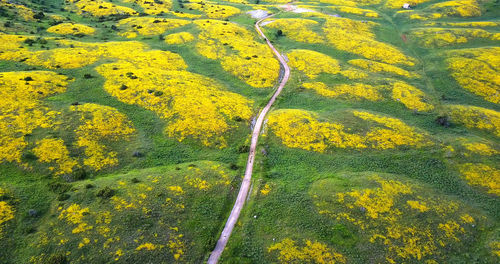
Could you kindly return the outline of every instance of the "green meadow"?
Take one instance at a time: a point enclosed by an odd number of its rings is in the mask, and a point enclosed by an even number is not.
[[[256,117],[273,94],[279,82],[282,68],[254,27],[257,18],[246,12],[276,14],[262,23],[262,29],[274,46],[285,56],[292,75],[268,115],[260,135],[249,196],[219,263],[498,263],[500,259],[500,45],[500,3],[496,0],[418,0],[406,11],[399,0],[336,0],[302,1],[216,0],[211,1],[177,0],[67,0],[0,0],[0,97],[0,169],[0,263],[205,263],[215,246],[238,193],[247,160],[251,134]]]

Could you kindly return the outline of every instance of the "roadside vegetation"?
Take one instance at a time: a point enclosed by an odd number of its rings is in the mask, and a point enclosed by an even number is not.
[[[500,259],[500,94],[500,4],[495,0],[417,0],[410,9],[403,9],[404,0],[321,0],[317,1],[253,0],[202,1],[194,0],[64,0],[0,0],[0,203],[0,263],[202,263],[208,258],[231,210],[245,168],[251,129],[260,108],[267,103],[281,75],[280,65],[253,27],[258,15],[278,14],[262,23],[264,32],[292,67],[291,78],[268,115],[259,143],[251,194],[219,263],[497,263]]]

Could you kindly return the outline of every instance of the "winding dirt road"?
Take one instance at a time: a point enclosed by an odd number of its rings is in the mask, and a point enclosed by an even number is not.
[[[218,241],[208,260],[207,264],[216,264],[218,261],[226,245],[243,207],[251,185],[251,180],[255,156],[258,139],[262,126],[264,120],[266,115],[287,82],[290,75],[290,69],[286,62],[279,52],[274,47],[264,34],[259,25],[262,21],[275,15],[271,15],[266,17],[265,17],[256,22],[255,27],[258,32],[266,41],[268,45],[274,53],[284,70],[284,74],[279,84],[279,86],[265,107],[261,110],[252,132],[251,142],[248,159],[244,176],[238,195],[229,217]]]

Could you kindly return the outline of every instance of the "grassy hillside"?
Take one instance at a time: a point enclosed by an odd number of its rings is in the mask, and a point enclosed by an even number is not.
[[[269,114],[259,144],[250,196],[220,263],[497,263],[500,259],[499,203],[500,187],[500,81],[500,10],[498,0],[414,1],[410,10],[401,8],[406,1],[379,0],[259,1],[238,0],[218,1],[70,0],[12,1],[0,0],[0,152],[0,248],[0,263],[200,263],[206,261],[217,240],[239,188],[247,156],[251,128],[258,111],[267,103],[280,77],[280,65],[253,27],[256,19],[246,12],[265,11],[276,15],[263,23],[264,33],[285,56],[292,71],[291,78]]]

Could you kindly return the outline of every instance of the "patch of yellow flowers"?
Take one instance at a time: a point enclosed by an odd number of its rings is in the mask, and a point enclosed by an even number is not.
[[[361,149],[370,148],[383,150],[395,148],[399,146],[412,146],[417,148],[432,145],[432,144],[427,138],[425,133],[418,132],[398,119],[374,114],[368,112],[352,111],[352,115],[366,122],[370,127],[366,132],[357,134],[349,132],[350,128],[345,128],[342,124],[330,122],[320,122],[316,113],[296,109],[283,109],[271,113],[269,117],[268,124],[270,129],[282,142],[287,147],[323,152],[330,148],[342,148]]]
[[[399,64],[411,66],[415,65],[415,59],[405,55],[397,48],[389,44],[377,41],[374,35],[371,31],[371,28],[376,25],[375,23],[358,21],[346,18],[326,17],[326,21],[323,27],[323,30],[329,43],[330,43],[336,48],[340,50],[356,54],[372,60],[378,61],[390,64]]]
[[[340,66],[338,61],[324,54],[315,51],[302,49],[295,49],[288,53],[287,56],[289,60],[290,66],[291,66],[301,71],[310,78],[315,78],[321,73],[336,74],[340,72]]]
[[[323,43],[324,41],[323,37],[319,34],[314,31],[314,28],[320,26],[319,22],[312,20],[308,19],[294,18],[286,18],[282,19],[277,19],[265,25],[268,27],[282,30],[285,36],[293,40],[300,42],[315,44],[316,43]]]
[[[273,86],[279,74],[279,63],[274,57],[267,45],[257,42],[251,32],[244,28],[234,23],[217,20],[196,20],[194,22],[201,32],[198,36],[198,41],[196,44],[197,51],[203,56],[210,59],[219,59],[224,70],[225,70],[244,81],[252,87],[261,88]]]
[[[68,174],[72,173],[75,166],[78,166],[78,162],[69,156],[69,152],[62,139],[57,139],[47,138],[41,140],[37,142],[37,146],[33,149],[33,153],[38,157],[38,162],[49,163],[54,163],[58,166],[48,168],[52,171],[55,171],[55,175],[59,175]]]
[[[22,152],[28,144],[25,140],[25,136],[32,133],[36,128],[55,128],[58,124],[57,117],[60,113],[49,109],[40,101],[45,97],[65,91],[68,83],[68,78],[63,75],[59,75],[53,72],[43,71],[32,71],[30,72],[4,72],[0,73],[0,95],[2,99],[0,102],[0,162],[14,162],[21,163]]]
[[[150,54],[158,60],[151,60],[149,56],[140,56],[136,53],[134,58],[129,61],[124,59],[115,63],[105,64],[97,67],[97,71],[107,79],[104,85],[105,90],[123,102],[130,104],[136,104],[157,113],[161,118],[167,121],[166,133],[170,136],[176,138],[181,141],[188,137],[200,140],[206,146],[226,147],[226,141],[222,135],[235,125],[234,120],[247,120],[253,115],[250,107],[251,101],[240,95],[224,90],[220,84],[209,78],[186,71],[187,66],[179,55],[165,51],[155,51]]]
[[[490,156],[500,154],[500,152],[493,148],[491,144],[487,143],[477,142],[464,142],[462,145],[469,151],[472,153],[484,156]],[[466,154],[466,156],[471,156],[467,154]]]
[[[479,186],[486,189],[488,193],[500,196],[500,170],[485,164],[479,163],[467,163],[459,166],[460,171],[463,176],[469,184]]]
[[[401,81],[397,81],[393,83],[392,94],[392,99],[396,101],[400,102],[405,105],[408,109],[420,111],[429,111],[435,108],[433,105],[427,102],[425,102],[427,98],[424,92],[420,90],[413,86]]]
[[[107,142],[128,141],[135,130],[132,124],[125,115],[119,112],[114,108],[95,104],[88,103],[83,105],[71,106],[70,110],[76,112],[80,115],[82,124],[76,130],[77,139],[76,144],[79,147],[84,148],[85,157],[83,164],[97,171],[107,167],[118,165],[117,153],[113,151],[109,151],[105,143]]]
[[[0,40],[11,41],[6,45],[0,46],[0,59],[5,60],[22,61],[27,64],[41,66],[51,69],[57,69],[61,68],[65,69],[78,68],[86,66],[94,63],[101,59],[112,59],[121,58],[125,56],[132,57],[145,50],[149,47],[141,42],[135,42],[131,41],[127,42],[88,43],[69,40],[57,40],[58,44],[65,47],[48,50],[30,51],[22,47],[22,43],[27,37],[11,35],[0,35]]]
[[[31,21],[35,20],[33,16],[35,15],[35,14],[32,9],[29,8],[24,5],[15,3],[15,2],[7,0],[0,0],[0,6],[10,9],[15,11],[16,15],[26,21]]]
[[[379,14],[375,11],[368,9],[364,9],[355,7],[345,6],[330,6],[330,8],[336,11],[344,13],[359,15],[371,18],[378,18],[379,16]]]
[[[424,92],[417,88],[403,81],[394,81],[390,86],[386,85],[373,85],[360,83],[344,84],[340,84],[328,87],[324,82],[307,82],[302,84],[303,88],[309,89],[314,91],[318,94],[327,97],[336,98],[343,97],[356,100],[363,99],[373,101],[379,101],[383,99],[383,91],[388,90],[392,90],[392,99],[403,104],[407,108],[411,110],[422,111],[429,111],[435,108],[429,101],[428,103],[428,98]]]
[[[458,0],[454,1],[447,1],[436,3],[426,7],[420,11],[406,10],[398,11],[398,14],[407,15],[411,19],[422,20],[437,19],[449,17],[474,17],[481,16],[481,8],[479,4],[476,0]]]
[[[0,238],[2,238],[3,234],[3,229],[7,222],[13,219],[14,219],[14,215],[15,211],[14,208],[5,201],[0,201]],[[2,193],[3,191],[0,187],[0,197],[2,197]]]
[[[277,259],[279,260],[279,263],[327,263],[331,264],[340,263],[346,263],[346,258],[341,254],[336,252],[325,244],[320,242],[307,240],[304,241],[304,247],[298,247],[295,241],[289,238],[285,238],[280,242],[274,244],[268,247],[268,252],[278,251]]]
[[[46,32],[64,35],[77,35],[81,34],[86,35],[91,35],[95,33],[95,29],[89,26],[81,24],[67,23],[62,23],[57,25],[49,27]]]
[[[168,30],[174,29],[191,23],[190,21],[181,19],[162,18],[148,17],[132,17],[120,20],[117,24],[119,28],[125,31],[118,34],[120,35],[129,38],[137,37],[137,35],[150,36],[163,34]]]
[[[448,57],[446,61],[451,72],[451,74],[460,85],[469,91],[482,97],[486,100],[495,103],[500,103],[500,74],[498,70],[500,69],[500,62],[498,54],[500,54],[500,47],[486,47],[484,48],[478,48],[454,50],[447,52]]]
[[[475,106],[461,105],[447,105],[449,115],[452,121],[465,126],[469,128],[473,128],[487,131],[492,133],[498,137],[500,137],[500,113],[494,110],[489,109]]]
[[[172,45],[178,45],[185,44],[185,43],[193,41],[195,38],[191,33],[187,32],[180,32],[178,33],[170,34],[165,37],[165,43]]]
[[[69,3],[73,4],[74,8],[78,11],[78,14],[90,14],[91,16],[100,17],[112,15],[138,15],[138,12],[133,9],[126,7],[114,4],[110,2],[102,0],[65,0]]]
[[[455,44],[460,44],[467,43],[468,41],[480,38],[487,39],[500,39],[498,36],[487,31],[482,29],[475,29],[453,28],[419,28],[411,31],[411,35],[416,41],[416,42],[425,47],[440,47],[447,46]]]
[[[158,1],[142,0],[123,0],[123,2],[128,3],[134,3],[138,5],[143,8],[143,10],[146,14],[153,15],[163,14],[168,13],[172,6],[172,1],[170,0],[161,1],[157,0]]]
[[[96,62],[102,59],[112,59],[118,62],[99,65],[96,70],[107,79],[104,88],[111,94],[126,103],[139,105],[155,112],[162,118],[168,121],[167,134],[181,141],[188,137],[201,140],[204,145],[222,147],[227,145],[222,135],[236,124],[233,120],[247,120],[252,116],[251,101],[240,95],[225,91],[221,85],[206,77],[186,71],[187,65],[179,55],[166,51],[150,50],[147,45],[137,41],[94,43],[89,43],[67,40],[57,40],[60,45],[68,46],[51,50],[31,52],[21,48],[21,43],[26,37],[14,37],[10,35],[0,35],[0,38],[15,41],[0,46],[4,51],[0,56],[4,59],[17,59],[27,56],[25,63],[53,68],[79,68]],[[234,72],[243,78],[248,75],[248,82],[260,87],[271,86],[278,75],[279,65],[275,59],[268,60],[272,55],[265,45],[248,41],[253,36],[241,27],[231,27],[227,29],[237,29],[249,36],[242,39],[233,38],[229,35],[221,40],[228,40],[240,51],[240,55],[227,56],[223,61],[223,67]],[[261,66],[270,70],[260,74]],[[107,158],[101,158],[112,163],[113,157]],[[224,27],[223,21],[213,22]],[[93,144],[93,149],[99,149],[98,145]],[[219,43],[220,47],[224,47],[223,43]],[[248,70],[254,71],[249,75]],[[232,67],[236,63],[238,67]]]
[[[352,59],[354,60],[349,60],[348,63],[358,67],[360,67],[371,72],[378,73],[383,72],[381,73],[386,73],[393,74],[409,78],[417,78],[420,76],[419,75],[408,71],[393,65],[374,61],[365,59]]]
[[[66,220],[69,224],[76,225],[76,226],[72,231],[73,234],[81,233],[93,229],[93,226],[88,224],[85,220],[86,216],[89,215],[89,208],[83,208],[78,204],[73,204],[65,209],[60,208],[61,210],[58,219],[61,220]]]
[[[377,25],[373,22],[359,21],[347,18],[332,17],[321,13],[310,13],[310,16],[315,16],[326,20],[322,27],[323,34],[316,33],[312,28],[319,28],[320,24],[315,20],[295,18],[293,19],[278,19],[265,26],[281,29],[287,37],[297,41],[308,43],[324,43],[325,40],[322,35],[326,36],[326,41],[330,43],[337,49],[359,55],[369,59],[391,64],[400,64],[413,66],[416,60],[404,54],[394,46],[376,40],[371,28]]]
[[[240,13],[241,12],[238,8],[231,6],[225,5],[221,5],[217,3],[207,2],[201,2],[199,3],[190,3],[185,5],[186,7],[194,9],[202,12],[205,13],[208,18],[215,19],[222,19],[227,18]]]
[[[426,8],[426,10],[435,11],[443,14],[447,16],[470,17],[481,16],[481,11],[479,3],[475,0],[457,0],[455,1],[447,1],[434,4]]]

